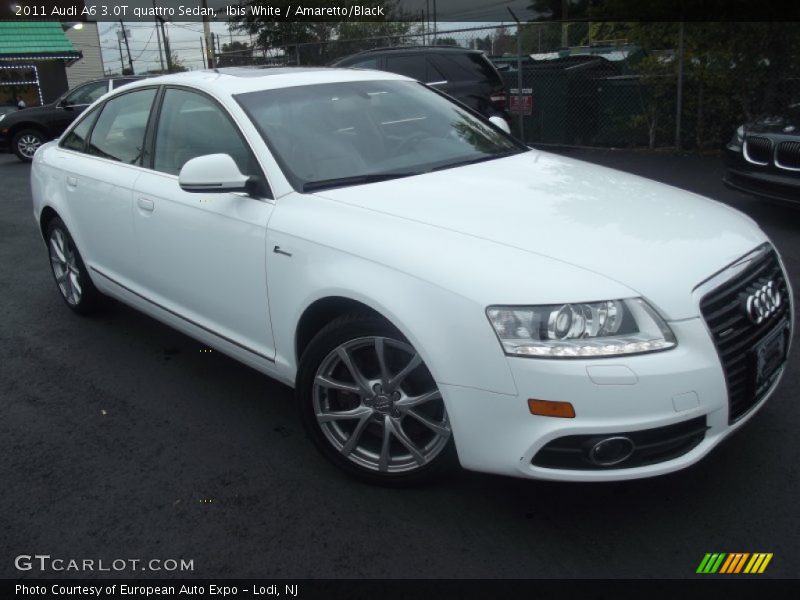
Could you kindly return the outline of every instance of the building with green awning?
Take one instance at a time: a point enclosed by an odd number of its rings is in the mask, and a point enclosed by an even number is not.
[[[61,24],[56,21],[0,21],[0,105],[12,103],[16,104],[21,98],[27,106],[35,106],[53,101],[68,89],[66,67],[83,57],[81,52],[77,50],[66,36]]]

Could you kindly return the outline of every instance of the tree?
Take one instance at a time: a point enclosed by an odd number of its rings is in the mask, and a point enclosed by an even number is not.
[[[445,46],[459,46],[459,45],[455,38],[451,37],[438,37],[436,40],[436,45]]]
[[[349,22],[343,21],[337,25],[335,33],[336,40],[327,45],[326,52],[328,61],[368,49],[379,47],[403,45],[406,36],[414,32],[415,28],[414,24],[407,21],[375,22],[360,21],[356,22]]]
[[[217,56],[217,66],[221,67],[240,66],[245,66],[253,64],[253,48],[248,44],[238,41],[232,41],[231,43],[222,45],[222,50],[221,54]]]
[[[188,69],[183,62],[183,61],[176,52],[170,50],[169,55],[169,64],[171,64],[171,73],[179,72],[183,72],[188,71]]]
[[[528,7],[529,10],[537,14],[541,18],[550,20],[560,20],[582,18],[586,16],[590,4],[589,0],[533,0]]]
[[[686,22],[683,26],[683,76],[682,139],[700,149],[719,146],[727,140],[736,126],[763,114],[779,111],[788,101],[788,83],[800,77],[800,42],[795,23],[772,20],[752,23],[730,21],[710,22]],[[667,100],[667,96],[676,97],[678,57],[677,53],[679,24],[674,22],[634,23],[607,23],[600,24],[593,34],[593,38],[614,39],[622,38],[641,47],[649,57],[661,51],[661,60],[647,59],[631,67],[633,71],[661,89],[654,96],[660,112],[659,123],[668,122],[675,111],[675,102]],[[641,5],[633,0],[609,0],[590,9],[591,18],[600,21],[609,16],[630,13]],[[714,0],[721,16],[731,8],[720,0]],[[711,10],[706,2],[704,11]]]
[[[354,48],[343,43],[347,40],[380,37],[395,38],[409,32],[413,25],[403,21],[404,14],[398,6],[398,0],[344,0],[335,6],[346,11],[352,5],[383,8],[384,17],[364,20],[357,22],[338,19],[334,21],[320,21],[320,17],[303,17],[291,14],[287,20],[277,19],[268,15],[260,16],[253,13],[252,6],[268,6],[281,9],[282,14],[290,9],[295,12],[299,6],[292,0],[248,0],[241,5],[247,8],[245,15],[231,17],[232,27],[238,31],[246,32],[255,37],[255,45],[267,52],[282,50],[285,58],[289,63],[310,64],[325,64],[338,57],[351,52],[345,51]],[[331,0],[306,0],[302,5],[303,9],[332,8]],[[353,52],[365,48],[357,47]],[[331,44],[335,40],[339,43]]]

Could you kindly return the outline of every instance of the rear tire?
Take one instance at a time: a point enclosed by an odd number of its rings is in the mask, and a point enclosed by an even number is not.
[[[36,151],[39,147],[47,141],[43,133],[35,129],[25,129],[16,133],[12,140],[12,148],[17,157],[24,162],[31,162]]]
[[[101,304],[102,296],[92,283],[85,265],[73,240],[62,220],[55,216],[46,226],[45,234],[50,260],[51,271],[61,296],[68,307],[76,313],[82,315],[89,315],[95,313]]]
[[[398,487],[415,485],[437,479],[454,469],[457,459],[450,424],[441,394],[432,376],[416,351],[399,331],[381,318],[367,314],[350,314],[336,319],[320,331],[310,342],[301,359],[297,379],[296,396],[306,432],[323,455],[335,465],[349,474],[370,483]]]

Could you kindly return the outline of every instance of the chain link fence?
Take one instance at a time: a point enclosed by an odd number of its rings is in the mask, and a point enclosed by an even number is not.
[[[356,52],[385,47],[435,45],[455,46],[483,51],[498,68],[507,85],[513,132],[528,144],[550,144],[566,146],[720,149],[738,125],[771,108],[800,102],[800,44],[792,24],[758,23],[684,24],[672,23],[547,23],[462,28],[440,27],[437,32],[423,23],[406,27],[402,33],[370,37],[348,37],[270,47],[244,42],[232,42],[217,49],[216,66],[260,65],[265,66],[325,65]],[[765,93],[773,96],[765,103]]]

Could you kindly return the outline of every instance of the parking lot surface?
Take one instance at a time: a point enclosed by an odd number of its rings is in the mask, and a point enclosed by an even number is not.
[[[47,255],[32,217],[27,165],[0,154],[0,483],[0,577],[40,577],[41,573],[16,571],[13,557],[24,553],[110,561],[119,558],[191,559],[195,568],[189,573],[121,572],[117,576],[394,578],[693,577],[705,552],[774,552],[764,577],[796,577],[800,542],[798,451],[800,350],[795,348],[781,386],[763,410],[740,432],[691,469],[655,479],[611,484],[545,483],[461,472],[443,483],[411,491],[376,488],[348,479],[322,459],[305,438],[288,388],[140,314],[117,303],[93,320],[75,316],[62,304],[49,271]],[[795,291],[800,287],[800,209],[765,203],[724,188],[719,158],[617,151],[573,150],[568,155],[640,174],[705,195],[748,213],[770,235],[785,260]]]

